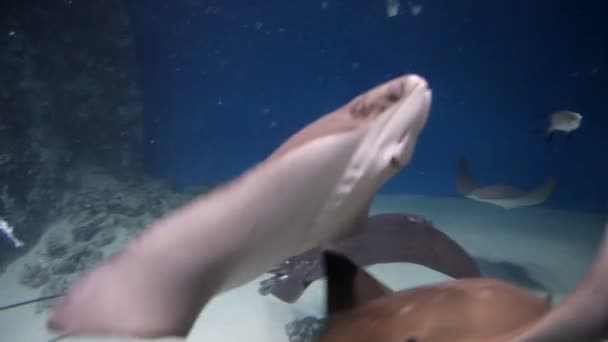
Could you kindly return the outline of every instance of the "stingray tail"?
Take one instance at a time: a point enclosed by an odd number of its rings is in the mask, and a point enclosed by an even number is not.
[[[38,302],[46,300],[48,300],[60,297],[66,295],[62,293],[58,294],[40,297],[15,303],[3,306],[0,306],[0,311],[9,309],[21,306]]]
[[[458,161],[456,183],[457,181],[457,190],[460,194],[465,196],[469,194],[475,190],[477,186],[473,180],[471,175],[468,169],[464,156],[460,155]]]
[[[605,229],[604,238],[596,257],[590,269],[574,290],[566,298],[544,317],[521,334],[509,342],[548,341],[593,341],[605,338],[608,331],[608,223]]]

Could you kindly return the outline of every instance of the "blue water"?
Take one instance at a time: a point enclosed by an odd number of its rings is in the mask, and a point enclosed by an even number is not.
[[[329,0],[327,9],[321,9],[322,1],[296,0],[130,1],[130,8],[134,21],[146,121],[146,152],[148,167],[157,175],[185,188],[196,183],[214,183],[228,180],[264,157],[291,134],[315,118],[339,106],[374,85],[407,71],[425,76],[433,89],[433,109],[411,164],[384,187],[381,192],[455,196],[454,175],[457,155],[464,152],[474,176],[481,182],[502,182],[529,188],[555,173],[561,181],[549,205],[599,211],[608,209],[608,154],[608,101],[608,27],[603,23],[608,14],[608,3],[602,0],[588,1],[465,0],[459,1],[417,0],[424,10],[416,16],[407,13],[387,19],[383,0]],[[569,143],[559,135],[548,145],[538,130],[546,123],[541,116],[560,109],[571,109],[584,115],[582,126]],[[402,1],[402,8],[407,11],[407,1]]]

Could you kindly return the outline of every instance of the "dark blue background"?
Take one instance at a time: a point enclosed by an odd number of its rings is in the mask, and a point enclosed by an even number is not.
[[[457,155],[461,152],[469,159],[472,172],[479,182],[504,182],[526,187],[542,182],[551,173],[561,177],[551,204],[602,211],[608,207],[608,100],[608,1],[461,0],[457,1],[417,0],[424,8],[418,17],[408,13],[407,0],[402,0],[403,15],[387,19],[383,0],[328,0],[329,8],[321,9],[321,1],[299,0],[235,0],[199,1],[131,0],[145,104],[147,159],[153,173],[184,187],[200,182],[220,182],[231,178],[264,157],[300,127],[376,84],[406,71],[421,74],[431,83],[434,101],[431,116],[411,164],[381,190],[386,193],[412,193],[455,196],[454,174]],[[584,117],[582,126],[569,144],[561,135],[548,145],[540,131],[546,121],[540,116],[561,109],[579,111]]]

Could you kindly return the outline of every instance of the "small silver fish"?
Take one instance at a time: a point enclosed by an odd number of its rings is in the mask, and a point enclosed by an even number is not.
[[[548,117],[548,124],[546,130],[546,135],[547,142],[551,142],[553,136],[556,131],[560,131],[566,133],[568,142],[572,137],[572,133],[580,127],[582,119],[582,115],[578,113],[572,111],[566,110],[562,110],[551,113]]]

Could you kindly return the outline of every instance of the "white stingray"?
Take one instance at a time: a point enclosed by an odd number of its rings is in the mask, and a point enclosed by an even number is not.
[[[71,335],[92,334],[112,334],[142,337],[186,336],[201,309],[216,294],[243,284],[291,256],[349,232],[361,216],[366,217],[368,206],[378,188],[410,161],[419,134],[426,123],[431,101],[431,93],[424,78],[414,75],[406,75],[380,85],[357,97],[339,109],[320,118],[295,134],[265,160],[229,183],[169,214],[154,223],[122,250],[81,279],[52,310],[48,323],[49,328]]]

